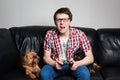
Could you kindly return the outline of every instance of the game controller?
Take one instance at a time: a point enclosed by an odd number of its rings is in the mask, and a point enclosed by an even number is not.
[[[73,61],[63,61],[63,65],[67,65],[72,66],[73,65]]]

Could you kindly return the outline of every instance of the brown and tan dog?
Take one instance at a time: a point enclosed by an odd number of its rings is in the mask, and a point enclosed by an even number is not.
[[[90,72],[90,73],[94,73],[92,74],[97,73],[95,72],[101,68],[97,63],[93,63],[93,64],[89,66]]]
[[[22,57],[22,66],[25,70],[26,74],[27,75],[31,78],[34,79],[38,77],[39,77],[40,70],[41,70],[39,66],[38,67],[39,60],[39,56],[37,55],[38,54],[32,51],[31,51],[27,53],[26,52],[25,56]]]

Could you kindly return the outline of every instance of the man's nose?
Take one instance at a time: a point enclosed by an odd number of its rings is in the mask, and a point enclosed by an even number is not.
[[[65,22],[62,20],[61,19],[60,24],[63,24]]]

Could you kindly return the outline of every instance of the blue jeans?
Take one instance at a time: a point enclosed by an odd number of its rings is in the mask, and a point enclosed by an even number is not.
[[[40,75],[42,80],[54,80],[55,77],[65,74],[69,74],[67,73],[74,75],[76,78],[76,80],[90,80],[90,74],[88,68],[85,66],[81,66],[77,68],[78,69],[74,71],[70,70],[70,66],[68,65],[63,66],[62,70],[60,70],[54,69],[56,68],[49,65],[45,65],[42,69]]]

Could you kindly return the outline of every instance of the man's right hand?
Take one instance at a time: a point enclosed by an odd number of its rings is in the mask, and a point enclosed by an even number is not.
[[[56,61],[55,65],[56,69],[61,70],[62,68],[63,62],[59,60],[56,60]]]

